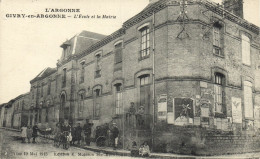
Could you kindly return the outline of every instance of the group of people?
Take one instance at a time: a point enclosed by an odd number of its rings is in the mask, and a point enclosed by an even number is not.
[[[90,146],[91,140],[92,142],[91,138],[93,123],[89,123],[89,119],[86,119],[86,123],[81,127],[80,123],[77,123],[76,127],[71,127],[67,119],[66,121],[65,119],[64,123],[57,123],[56,126],[52,132],[53,135],[54,133],[54,142],[65,145],[65,147],[63,146],[64,148],[68,147],[66,145],[67,141],[70,144],[74,145],[76,141],[77,144],[82,144],[85,142],[87,146]],[[115,150],[118,146],[119,134],[119,130],[115,122],[112,125],[112,127],[107,123],[101,126],[97,126],[95,132],[94,142],[96,142],[97,146],[112,146]],[[43,132],[39,128],[36,123],[32,128],[29,125],[28,127],[24,125],[21,129],[22,144],[23,143],[25,143],[27,138],[28,142],[29,144],[33,138],[32,143],[36,143],[36,139],[38,136],[38,132]],[[50,129],[52,128],[47,128]],[[46,130],[48,129],[43,129]]]
[[[37,143],[35,142],[38,135],[38,133],[37,133],[39,129],[37,125],[35,125],[31,128],[32,127],[24,125],[21,127],[21,131],[22,143],[26,143],[26,140],[27,138],[27,142],[30,143],[31,143],[31,138],[32,140],[33,138],[32,143]]]
[[[150,149],[148,144],[146,143],[148,142],[144,142],[140,147],[140,148],[137,147],[137,143],[134,141],[133,140],[131,152],[131,156],[138,157],[136,156],[149,157],[150,155]]]

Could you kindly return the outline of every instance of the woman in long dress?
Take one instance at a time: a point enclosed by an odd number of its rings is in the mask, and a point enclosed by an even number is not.
[[[27,138],[27,127],[25,126],[24,125],[21,129],[21,130],[22,143],[25,143],[25,139]]]

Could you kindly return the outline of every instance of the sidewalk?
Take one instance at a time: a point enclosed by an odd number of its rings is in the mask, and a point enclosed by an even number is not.
[[[168,153],[151,153],[151,158],[155,158],[174,159],[209,159],[207,158],[214,159],[237,159],[259,159],[260,157],[260,152],[258,152],[256,153],[237,154],[230,155],[212,156],[199,156],[187,155],[183,155]],[[109,147],[98,147],[93,144],[90,146],[85,146],[75,145],[75,147],[76,147],[92,151],[96,152],[103,153],[110,155],[125,156],[130,156],[130,151],[121,149],[113,150],[113,148]],[[1,128],[6,130],[20,132],[20,130],[8,128]]]

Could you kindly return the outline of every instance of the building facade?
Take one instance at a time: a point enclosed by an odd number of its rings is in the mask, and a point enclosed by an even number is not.
[[[208,148],[206,152],[216,149],[216,146],[207,140],[210,133],[217,134],[247,135],[254,134],[260,127],[260,47],[259,28],[243,19],[243,12],[233,12],[225,10],[225,7],[206,0],[198,1],[168,0],[150,1],[148,6],[138,14],[123,23],[123,27],[108,36],[84,31],[62,44],[63,51],[62,56],[59,60],[56,68],[48,68],[44,70],[31,81],[31,85],[29,105],[30,105],[28,124],[32,126],[36,123],[54,125],[58,122],[62,122],[66,119],[70,120],[71,124],[84,123],[84,119],[89,119],[94,123],[93,132],[97,126],[107,123],[116,122],[120,130],[120,143],[123,148],[129,148],[132,141],[138,141],[138,145],[145,141],[149,141],[155,151],[183,153],[176,150],[184,150],[186,145],[191,146],[188,153],[203,153],[196,150],[200,146],[204,149]],[[231,142],[226,145],[233,149]],[[218,144],[218,148],[224,147]],[[242,150],[247,151],[251,148]]]

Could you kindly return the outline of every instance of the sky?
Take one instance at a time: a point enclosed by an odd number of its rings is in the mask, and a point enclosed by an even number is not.
[[[78,1],[70,0],[18,0],[0,0],[0,104],[7,102],[21,94],[29,92],[30,88],[30,81],[46,67],[56,67],[57,60],[61,57],[62,50],[59,46],[65,41],[83,30],[86,30],[103,34],[108,35],[120,28],[124,22],[141,11],[149,2],[149,0],[76,0]],[[13,18],[6,17],[14,14],[24,14],[28,15],[33,14],[45,14],[45,8],[79,8],[81,13],[72,13],[71,15],[79,14],[92,16],[93,15],[111,15],[116,16],[116,19],[99,19],[95,18],[83,19],[73,18],[59,19]],[[247,20],[259,26],[260,26],[260,0],[244,0],[244,15]],[[216,2],[221,2],[221,0],[212,0]]]

